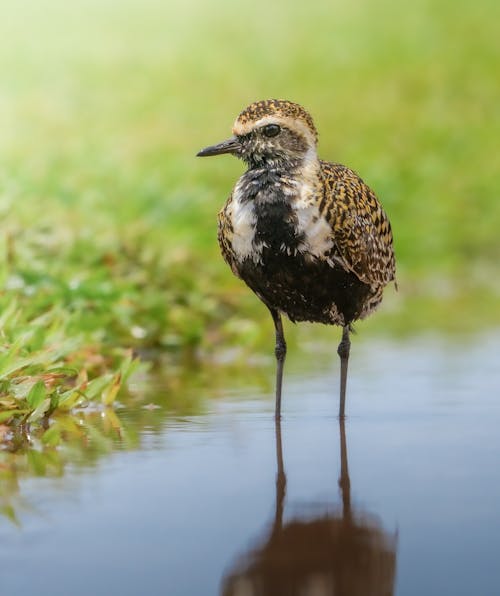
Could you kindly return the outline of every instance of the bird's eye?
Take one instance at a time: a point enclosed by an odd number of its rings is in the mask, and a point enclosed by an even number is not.
[[[267,137],[274,137],[278,135],[280,133],[281,129],[279,125],[275,124],[269,124],[263,127],[263,134]]]

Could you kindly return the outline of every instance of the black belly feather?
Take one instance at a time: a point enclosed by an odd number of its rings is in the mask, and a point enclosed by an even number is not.
[[[298,250],[304,239],[303,234],[297,234],[295,215],[288,201],[274,201],[258,206],[254,243],[256,247],[262,245],[258,261],[252,256],[237,264],[238,273],[245,282],[261,299],[267,306],[285,313],[291,321],[307,321],[341,325],[348,324],[359,318],[364,306],[373,293],[370,286],[360,281],[356,275],[343,269],[340,265],[333,266],[324,260],[307,258]]]
[[[290,320],[318,322],[326,324],[348,324],[359,318],[364,306],[372,294],[371,287],[362,282],[352,273],[337,267],[332,267],[324,261],[306,261],[302,255],[290,256],[284,253],[275,253],[267,249],[263,249],[261,262],[256,263],[249,258],[239,264],[238,269],[240,276],[268,307],[279,310],[287,315]]]

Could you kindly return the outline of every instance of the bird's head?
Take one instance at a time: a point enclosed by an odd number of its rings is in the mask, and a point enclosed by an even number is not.
[[[242,159],[251,167],[256,167],[292,164],[300,164],[305,158],[316,157],[316,149],[318,136],[312,118],[304,108],[297,104],[289,101],[271,99],[253,103],[243,110],[235,121],[232,131],[232,137],[220,143],[207,147],[199,152],[198,156],[209,156],[230,153]]]

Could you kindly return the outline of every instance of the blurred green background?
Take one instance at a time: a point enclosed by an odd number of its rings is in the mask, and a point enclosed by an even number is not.
[[[230,0],[72,0],[26,0],[2,5],[0,19],[0,210],[2,221],[0,273],[3,340],[3,392],[12,393],[15,375],[26,376],[25,397],[35,375],[69,363],[89,378],[113,373],[109,383],[120,383],[115,373],[127,358],[125,348],[204,354],[231,345],[268,348],[271,325],[256,298],[233,277],[218,254],[215,216],[244,166],[232,158],[195,160],[199,148],[226,138],[237,113],[251,101],[275,96],[302,103],[313,115],[320,134],[320,157],[350,165],[374,188],[392,220],[398,262],[399,294],[389,287],[381,311],[361,326],[363,332],[414,333],[432,328],[465,332],[500,323],[500,203],[498,195],[500,119],[499,104],[500,6],[496,0],[344,1],[321,0],[238,3]]]

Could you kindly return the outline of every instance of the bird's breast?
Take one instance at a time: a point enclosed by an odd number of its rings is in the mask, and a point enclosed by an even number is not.
[[[320,214],[317,201],[312,189],[296,180],[279,178],[268,180],[263,184],[262,180],[243,177],[235,187],[229,215],[231,222],[233,251],[239,262],[249,259],[256,263],[260,262],[265,254],[286,254],[290,256],[299,255],[312,259],[322,257],[330,251],[333,245],[332,231],[330,225]]]

